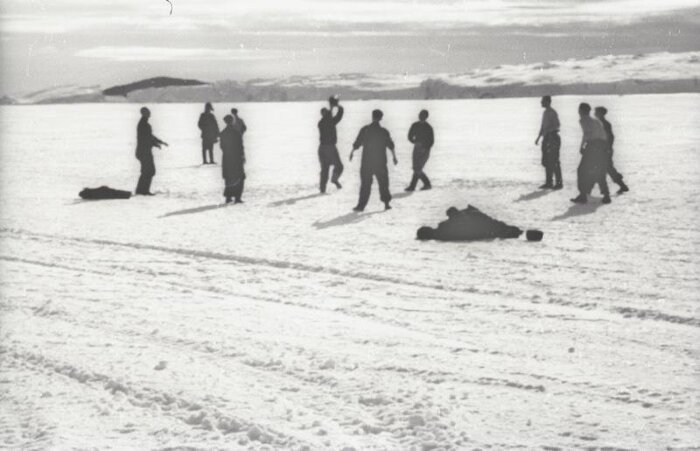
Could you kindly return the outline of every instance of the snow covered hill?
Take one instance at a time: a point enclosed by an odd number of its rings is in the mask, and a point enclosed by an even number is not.
[[[553,61],[543,63],[501,66],[487,69],[479,69],[457,74],[405,75],[379,74],[344,74],[324,76],[298,76],[274,79],[258,79],[246,81],[221,81],[193,86],[172,86],[130,90],[126,93],[126,101],[140,103],[191,102],[302,101],[321,100],[338,93],[346,100],[391,99],[442,99],[540,96],[546,94],[625,94],[650,93],[700,92],[700,52],[658,53],[642,55],[609,55],[580,60]],[[124,97],[106,96],[96,87],[53,90],[24,97],[19,103],[60,103],[124,101]],[[109,94],[112,90],[103,91]]]

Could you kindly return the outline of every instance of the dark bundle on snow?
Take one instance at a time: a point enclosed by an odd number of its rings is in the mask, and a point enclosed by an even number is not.
[[[468,241],[501,238],[518,238],[523,232],[520,228],[506,224],[490,217],[471,205],[463,211],[451,206],[447,211],[448,220],[441,222],[436,229],[428,227],[421,227],[417,233],[417,238],[421,240],[426,240],[433,239],[443,241]]]
[[[85,188],[78,194],[82,199],[91,200],[118,199],[129,199],[131,196],[131,192],[127,191],[114,189],[106,186],[102,186],[98,188]]]

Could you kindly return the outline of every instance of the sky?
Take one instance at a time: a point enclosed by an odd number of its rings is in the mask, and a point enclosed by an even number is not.
[[[108,86],[160,75],[198,79],[206,81],[344,73],[377,73],[410,74],[452,73],[494,66],[606,55],[700,50],[700,0],[251,0],[1,0],[0,5],[0,95],[16,95],[63,85]]]

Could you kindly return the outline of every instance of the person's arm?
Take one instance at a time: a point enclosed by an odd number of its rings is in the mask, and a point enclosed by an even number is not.
[[[362,146],[364,139],[364,134],[365,128],[363,127],[358,134],[355,141],[354,142],[352,147],[353,147],[349,158],[351,162],[355,151]]]
[[[540,140],[543,136],[546,119],[547,112],[546,109],[542,116],[541,125],[537,138],[536,137],[535,145],[538,145]]]
[[[198,121],[198,128],[201,130],[203,130],[204,126],[204,116],[205,115],[201,114]]]
[[[431,149],[434,144],[434,131],[431,125],[429,124],[427,124],[428,138],[428,143],[426,143],[427,147]]]
[[[242,135],[247,131],[247,127],[244,121],[240,118],[239,119],[241,123],[241,135]]]
[[[337,124],[342,120],[344,112],[344,108],[342,106],[338,105],[337,104],[338,111],[336,115],[335,115],[333,119],[335,124]]]
[[[386,137],[387,141],[386,145],[390,150],[392,154],[394,164],[397,166],[398,162],[395,151],[395,145],[388,130],[386,130]]]
[[[415,128],[416,130],[416,123],[412,124],[410,128],[409,127],[408,138],[409,142],[414,143],[415,143],[416,138],[415,134],[416,136]]]

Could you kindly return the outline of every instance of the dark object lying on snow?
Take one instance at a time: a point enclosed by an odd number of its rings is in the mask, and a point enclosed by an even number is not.
[[[98,188],[85,188],[78,194],[82,199],[91,200],[114,199],[129,199],[131,196],[131,192],[127,191],[120,190],[114,189],[106,186],[102,186]]]
[[[543,232],[538,230],[530,229],[532,230],[527,230],[526,235],[527,240],[530,241],[541,241],[543,237]]]
[[[420,240],[426,240],[433,239],[443,241],[468,241],[501,238],[517,238],[521,235],[523,231],[517,227],[511,226],[490,217],[471,205],[468,208],[461,211],[454,207],[450,207],[447,211],[448,220],[441,222],[436,229],[428,227],[422,227],[417,230],[417,238]]]

